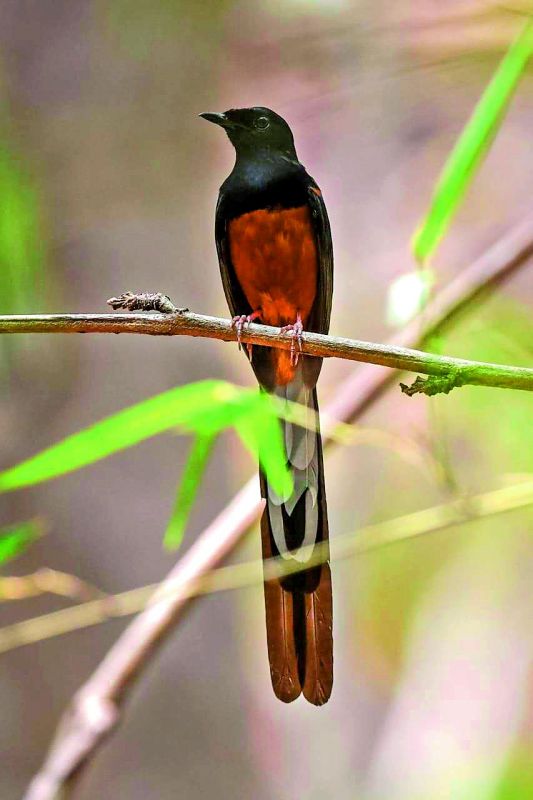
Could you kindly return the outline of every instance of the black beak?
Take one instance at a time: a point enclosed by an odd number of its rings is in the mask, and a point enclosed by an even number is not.
[[[201,113],[199,116],[208,121],[218,125],[224,128],[233,127],[231,122],[224,113],[217,113],[207,112],[205,113]]]

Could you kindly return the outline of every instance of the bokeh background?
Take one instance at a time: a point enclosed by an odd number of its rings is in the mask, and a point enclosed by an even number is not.
[[[213,222],[217,190],[234,163],[231,147],[221,132],[197,118],[201,111],[267,104],[287,118],[293,129],[300,158],[323,188],[332,223],[336,262],[332,333],[379,341],[392,334],[385,318],[389,286],[414,265],[408,246],[446,156],[522,19],[525,3],[470,2],[306,0],[3,0],[0,12],[0,313],[105,312],[105,299],[127,289],[161,291],[195,311],[226,316],[214,245]],[[336,687],[329,705],[317,710],[301,701],[286,707],[275,700],[269,684],[261,587],[205,598],[182,622],[134,690],[123,724],[90,766],[77,792],[78,798],[212,798],[379,800],[518,800],[532,796],[531,722],[532,514],[527,510],[459,527],[334,565]],[[362,525],[526,478],[533,470],[532,400],[528,393],[469,388],[433,400],[405,398],[395,387],[366,414],[362,424],[407,437],[406,452],[372,447],[337,448],[326,460],[331,535],[355,533]],[[0,463],[5,467],[110,413],[175,385],[211,376],[251,386],[253,377],[235,346],[205,340],[99,336],[19,336],[0,341]],[[176,560],[160,544],[189,442],[170,434],[38,488],[2,496],[0,523],[42,515],[49,534],[1,574],[25,574],[43,565],[65,571],[112,593],[160,579]],[[119,620],[5,654],[0,660],[0,797],[19,798],[46,751],[60,713],[127,623]],[[438,284],[445,284],[531,208],[533,83],[530,72],[524,77],[507,118],[434,263]],[[494,296],[471,311],[440,344],[449,354],[531,365],[533,280],[529,265]],[[218,443],[189,526],[187,546],[256,468],[229,434]],[[64,606],[66,601],[49,597],[0,604],[2,624]],[[325,364],[319,388],[323,406],[356,365],[338,361]],[[259,536],[254,529],[233,560],[259,557]]]

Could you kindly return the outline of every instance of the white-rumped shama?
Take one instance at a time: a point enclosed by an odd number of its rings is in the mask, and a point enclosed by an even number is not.
[[[202,114],[205,119],[223,127],[236,150],[236,165],[221,187],[216,210],[215,237],[225,295],[238,332],[253,319],[281,328],[292,334],[292,351],[258,346],[245,348],[261,389],[310,408],[310,429],[284,421],[284,445],[294,484],[291,496],[279,496],[260,473],[261,493],[266,502],[261,524],[263,558],[279,557],[304,563],[313,544],[322,542],[327,549],[328,527],[320,432],[313,429],[314,413],[318,414],[316,384],[323,360],[298,354],[299,340],[303,329],[326,334],[329,329],[333,281],[333,259],[330,227],[321,191],[298,160],[290,127],[280,116],[267,108],[258,107]],[[282,578],[264,581],[268,650],[274,694],[284,702],[292,702],[302,693],[311,704],[322,705],[330,698],[333,678],[332,599],[330,566],[328,562]]]

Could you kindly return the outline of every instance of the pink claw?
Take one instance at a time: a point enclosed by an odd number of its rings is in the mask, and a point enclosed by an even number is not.
[[[290,351],[291,357],[291,366],[296,367],[298,363],[300,354],[302,353],[302,343],[303,325],[300,313],[298,313],[296,322],[293,324],[283,326],[280,330],[281,333],[289,333],[292,339]]]
[[[237,315],[232,318],[232,326],[236,329],[239,351],[242,346],[241,336],[245,326],[249,324],[261,316],[261,312],[258,310],[249,315]],[[247,345],[248,354],[251,359],[251,352],[252,345]]]

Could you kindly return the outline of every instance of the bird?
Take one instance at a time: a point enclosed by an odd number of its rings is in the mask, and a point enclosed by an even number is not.
[[[302,695],[314,706],[324,705],[331,695],[333,680],[332,593],[329,559],[329,537],[321,436],[319,430],[316,386],[323,360],[300,353],[303,330],[327,334],[329,330],[333,285],[333,251],[329,220],[321,190],[298,159],[290,126],[280,115],[265,107],[231,109],[222,113],[202,113],[200,117],[223,128],[235,150],[236,160],[232,171],[220,188],[215,216],[215,239],[223,288],[239,341],[245,327],[255,320],[279,328],[291,336],[291,350],[253,345],[244,349],[262,391],[305,406],[312,424],[306,428],[283,420],[283,441],[287,463],[294,483],[290,495],[278,495],[260,470],[260,486],[265,505],[261,520],[262,559],[278,558],[303,570],[264,582],[267,641],[271,680],[275,695],[286,704]],[[324,561],[305,570],[305,565],[317,544],[321,547]]]

